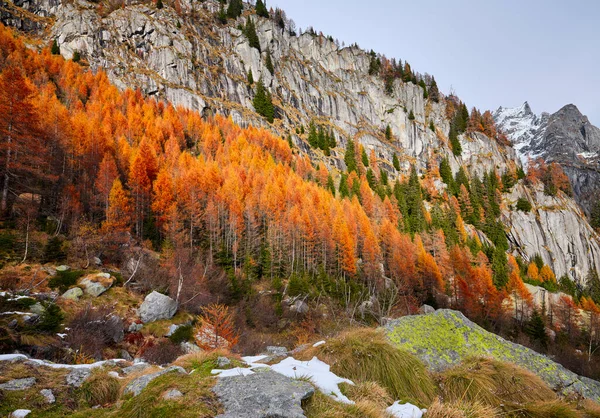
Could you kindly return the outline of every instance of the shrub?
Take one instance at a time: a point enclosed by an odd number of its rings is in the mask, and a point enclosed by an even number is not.
[[[91,406],[102,405],[106,405],[114,403],[119,399],[120,389],[120,383],[116,378],[103,373],[103,372],[94,373],[94,374],[83,383],[81,388],[81,392],[86,402]]]
[[[152,341],[142,350],[142,355],[145,360],[153,364],[162,365],[168,364],[172,362],[183,353],[180,347],[169,340],[169,339],[164,338]]]
[[[367,382],[375,382],[387,390],[390,396],[395,399],[401,399],[423,407],[427,406],[433,401],[435,393],[435,384],[422,363],[414,356],[389,344],[382,332],[366,328],[346,332],[330,340],[324,345],[307,350],[300,355],[308,359],[316,356],[321,360],[329,364],[332,371],[340,376],[351,379],[356,383]]]
[[[75,313],[67,325],[70,329],[66,340],[69,346],[75,350],[80,350],[83,354],[97,358],[101,358],[104,349],[109,346],[122,341],[124,332],[121,318],[113,314],[113,310],[107,306],[102,306],[98,308],[94,308],[89,304]]]
[[[43,314],[41,315],[40,320],[35,327],[38,331],[53,333],[58,331],[62,320],[64,319],[64,315],[61,310],[59,306],[54,303],[51,303],[46,306]]]
[[[177,344],[191,340],[193,337],[193,329],[192,325],[183,325],[178,327],[169,338],[172,343]]]
[[[527,199],[523,198],[519,198],[516,205],[516,209],[520,211],[526,212],[530,212],[532,208],[532,206],[530,202]]]
[[[66,253],[63,248],[63,240],[59,237],[51,237],[48,241],[44,249],[44,263],[53,262],[58,262],[66,260]]]
[[[75,50],[72,57],[72,61],[75,62],[79,62],[81,59],[81,55],[79,51]]]
[[[309,286],[308,279],[301,275],[293,274],[290,278],[288,285],[287,293],[291,296],[305,295],[309,293]]]
[[[48,281],[48,286],[53,289],[58,288],[61,292],[65,292],[69,287],[74,286],[77,282],[77,280],[85,274],[85,272],[76,270],[70,270],[66,271],[57,271],[56,275]]]

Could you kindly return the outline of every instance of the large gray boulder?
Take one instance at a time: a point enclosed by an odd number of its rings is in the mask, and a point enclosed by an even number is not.
[[[147,323],[163,319],[169,319],[173,317],[177,310],[177,302],[168,296],[162,294],[154,291],[148,295],[147,295],[138,312],[143,323]]]
[[[80,387],[84,382],[91,374],[90,368],[74,368],[66,377],[66,383],[70,386],[76,387]]]
[[[139,395],[147,386],[151,382],[158,377],[171,372],[175,372],[186,374],[186,370],[181,367],[177,366],[172,366],[163,370],[153,373],[142,376],[137,378],[132,381],[125,387],[124,394],[133,394],[133,396]]]
[[[110,274],[106,273],[99,273],[86,276],[79,281],[79,285],[84,289],[85,293],[95,297],[97,297],[108,290],[111,287],[115,280]]]
[[[25,390],[30,388],[36,383],[36,379],[33,377],[29,377],[31,378],[14,379],[0,385],[0,390],[10,391],[14,391]]]
[[[62,296],[63,299],[67,299],[77,301],[82,295],[83,297],[83,292],[81,288],[78,287],[74,287],[66,291]]]
[[[247,376],[224,377],[219,379],[217,383],[213,388],[213,392],[217,395],[225,410],[223,414],[217,416],[217,418],[267,418],[271,417],[286,418],[301,418],[305,417],[301,406],[301,402],[311,397],[314,392],[314,388],[311,384],[304,381],[295,380],[268,369],[257,369],[255,373]]]
[[[465,317],[461,312],[442,309],[427,315],[406,316],[389,322],[383,327],[389,340],[396,345],[414,354],[432,370],[437,372],[445,370],[459,364],[469,357],[484,357],[515,364],[536,374],[552,388],[566,395],[575,394],[600,402],[600,383],[577,375],[549,358],[526,347],[513,343],[485,330]]]

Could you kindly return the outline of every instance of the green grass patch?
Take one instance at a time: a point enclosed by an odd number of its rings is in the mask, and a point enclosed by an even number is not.
[[[86,273],[84,271],[76,270],[68,270],[66,271],[57,271],[55,276],[51,278],[48,282],[48,286],[53,289],[59,288],[60,292],[65,292],[70,287],[76,284],[78,279]]]

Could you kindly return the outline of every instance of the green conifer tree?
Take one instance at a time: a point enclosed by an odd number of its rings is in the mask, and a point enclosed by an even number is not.
[[[399,160],[396,154],[397,153],[393,153],[393,160],[392,158],[393,167],[398,171],[400,171],[400,165]]]
[[[256,32],[256,28],[253,20],[248,15],[244,31],[246,36],[249,41],[250,47],[255,48],[260,51],[261,50],[260,43],[258,36]]]
[[[156,6],[158,9],[162,9],[163,8],[163,4],[162,0],[157,0]]]
[[[248,79],[248,83],[251,87],[254,83],[254,80],[252,71],[251,68],[248,72],[247,79]]]
[[[56,55],[60,55],[60,46],[59,48],[56,38],[53,42],[51,49],[51,54]]]
[[[269,72],[273,75],[274,73],[274,68],[270,52],[268,49],[266,52],[266,60],[265,65]]]
[[[365,149],[363,147],[361,157],[362,162],[365,167],[369,167],[369,158],[367,154]]]
[[[229,5],[227,11],[227,16],[230,18],[235,19],[239,17],[242,13],[243,9],[243,4],[242,0],[230,0]]]
[[[389,123],[386,127],[385,134],[386,139],[389,141],[393,140],[392,139],[392,131],[390,126]]]
[[[344,159],[347,169],[348,172],[357,171],[357,164],[355,154],[355,145],[353,141],[349,139],[347,143]]]
[[[341,197],[345,198],[350,196],[350,193],[347,182],[347,175],[344,171],[341,175],[339,187],[338,189]]]
[[[253,100],[253,105],[257,113],[264,117],[271,123],[273,122],[274,118],[274,107],[272,103],[272,99],[270,93],[266,92],[263,82],[261,80],[257,83],[255,96]]]
[[[265,18],[269,18],[269,13],[266,6],[266,1],[264,2],[261,0],[257,0],[256,5],[256,11],[257,15]]]

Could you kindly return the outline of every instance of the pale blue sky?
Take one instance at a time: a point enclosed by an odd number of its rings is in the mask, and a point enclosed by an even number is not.
[[[470,106],[494,110],[500,106],[515,107],[527,100],[535,113],[556,111],[565,104],[574,103],[595,125],[600,126],[600,0],[410,0],[267,0],[268,7],[280,7],[303,29],[310,26],[347,44],[357,42],[363,49],[373,49],[388,56],[408,60],[414,70],[433,74],[444,94],[452,88]]]

